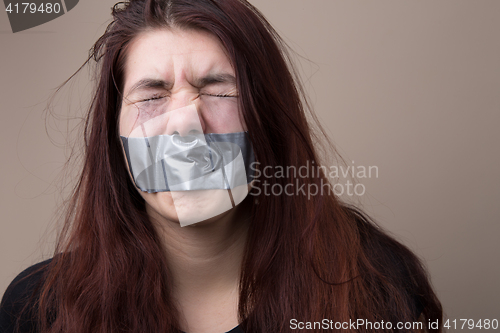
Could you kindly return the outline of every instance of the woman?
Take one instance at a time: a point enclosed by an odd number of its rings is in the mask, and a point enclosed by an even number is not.
[[[98,83],[87,120],[85,162],[67,214],[66,225],[53,259],[34,266],[19,275],[5,293],[0,314],[0,327],[9,332],[212,332],[369,331],[433,331],[426,324],[442,318],[442,309],[416,256],[373,224],[362,212],[343,203],[331,192],[307,196],[298,191],[291,195],[266,195],[259,186],[260,170],[320,164],[313,142],[316,138],[308,124],[300,87],[294,79],[280,38],[259,12],[248,3],[240,0],[140,0],[114,5],[114,20],[93,47],[90,59],[99,63]],[[291,183],[298,188],[322,187],[328,181],[323,173],[304,178],[287,172],[283,176],[266,178],[269,188],[284,189]],[[218,179],[194,166],[210,154],[211,173],[223,175]],[[397,327],[397,323],[411,323],[420,320],[424,326]],[[195,142],[194,149],[177,148]],[[355,320],[364,320],[363,325],[353,326]],[[231,155],[231,169],[224,159]],[[226,145],[217,143],[224,136]],[[153,153],[163,154],[159,160]]]

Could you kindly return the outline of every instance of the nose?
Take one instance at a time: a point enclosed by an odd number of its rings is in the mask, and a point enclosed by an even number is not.
[[[166,128],[166,134],[171,135],[177,134],[181,136],[186,136],[190,135],[203,134],[205,127],[202,118],[199,113],[195,103],[192,102],[186,106],[179,108],[173,110],[169,112],[169,116],[168,121]]]

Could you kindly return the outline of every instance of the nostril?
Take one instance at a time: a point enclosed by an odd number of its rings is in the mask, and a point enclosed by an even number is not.
[[[181,134],[177,131],[175,131],[171,134],[174,135],[179,135]]]
[[[174,143],[185,146],[191,146],[195,145],[199,142],[199,138],[198,136],[191,133],[191,132],[186,135],[173,135],[172,138]]]

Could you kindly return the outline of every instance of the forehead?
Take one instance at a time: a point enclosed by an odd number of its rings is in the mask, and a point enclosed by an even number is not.
[[[150,30],[142,33],[135,37],[128,48],[124,71],[125,75],[125,92],[135,82],[146,76],[166,80],[173,82],[185,79],[189,81],[209,74],[226,73],[235,73],[223,46],[216,36],[208,32],[200,30],[187,30],[174,28]]]

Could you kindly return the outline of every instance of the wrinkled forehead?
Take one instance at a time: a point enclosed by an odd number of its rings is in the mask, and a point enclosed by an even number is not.
[[[172,28],[162,28],[143,32],[134,38],[128,46],[124,66],[124,95],[131,93],[133,86],[145,76],[163,80],[173,86],[187,83],[196,86],[201,78],[221,73],[234,75],[234,70],[226,51],[222,44],[216,36],[206,31],[201,30]]]

